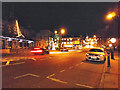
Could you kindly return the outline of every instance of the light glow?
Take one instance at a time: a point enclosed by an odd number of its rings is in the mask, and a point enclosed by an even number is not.
[[[21,32],[18,24],[18,21],[16,19],[16,24],[18,36],[15,37],[20,37],[20,36],[24,37]]]
[[[65,34],[65,29],[61,29],[61,34]]]
[[[116,13],[114,12],[110,13],[109,13],[106,18],[107,20],[111,20],[112,18],[116,16]]]
[[[55,30],[54,33],[57,34],[57,30]]]
[[[109,40],[113,43],[117,42],[116,41],[116,38],[112,38]]]
[[[39,48],[33,48],[36,49],[41,49]]]
[[[38,52],[43,52],[43,50],[39,50],[35,51],[30,51],[33,52],[37,52],[40,53]]]
[[[109,44],[109,47],[112,47],[112,44]]]

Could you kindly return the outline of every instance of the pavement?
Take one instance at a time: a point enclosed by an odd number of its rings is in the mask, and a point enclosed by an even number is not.
[[[106,58],[106,62],[104,66],[103,74],[102,75],[102,79],[101,79],[99,88],[107,88],[111,87],[112,88],[116,88],[116,86],[119,90],[120,88],[120,82],[119,84],[120,78],[120,72],[117,71],[120,69],[120,68],[118,64],[120,63],[120,58],[118,54],[119,54],[118,51],[115,51],[114,54],[114,59],[110,59],[110,67],[108,67],[108,58]],[[12,56],[14,57],[14,56],[18,57],[16,56],[21,56],[17,53],[9,53],[11,54],[3,55],[2,56],[2,60],[3,58],[7,57],[8,58]],[[51,50],[50,53],[60,53],[60,51],[55,51]],[[25,53],[23,52],[22,55],[24,56],[32,54],[30,53]],[[2,61],[2,63],[4,63],[3,60]],[[6,64],[8,62],[5,61]],[[75,50],[70,50],[73,51]]]
[[[120,82],[119,84],[120,78],[120,73],[118,71],[120,68],[119,69],[118,65],[120,62],[120,57],[118,56],[118,52],[115,52],[114,55],[114,59],[110,59],[110,67],[108,67],[108,60],[107,62],[108,57],[106,60],[106,62],[104,68],[102,77],[100,85],[99,89],[100,88],[107,88],[111,87],[112,88],[116,88],[116,86],[119,90],[120,88]]]

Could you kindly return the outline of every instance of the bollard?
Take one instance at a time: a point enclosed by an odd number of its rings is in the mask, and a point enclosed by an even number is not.
[[[108,67],[110,67],[110,53],[108,51]]]
[[[111,59],[114,59],[114,52],[112,50],[111,55]]]

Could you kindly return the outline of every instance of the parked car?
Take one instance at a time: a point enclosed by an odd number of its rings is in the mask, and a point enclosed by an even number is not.
[[[86,60],[93,61],[105,61],[106,59],[106,54],[103,48],[94,48],[90,49],[88,53],[86,55]]]
[[[60,51],[63,52],[68,52],[68,49],[66,48],[61,48]]]
[[[30,52],[34,54],[39,54],[44,55],[45,54],[49,54],[49,50],[42,48],[35,48],[30,51]]]

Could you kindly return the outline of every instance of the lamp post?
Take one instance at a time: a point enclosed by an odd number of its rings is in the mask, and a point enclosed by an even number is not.
[[[59,51],[61,47],[61,38],[64,33],[65,35],[65,29],[63,28],[61,29],[60,30],[59,34],[57,30],[54,31],[55,35],[56,34],[58,33],[59,37]]]
[[[63,34],[65,34],[65,29],[63,27],[60,31],[60,40],[59,45],[60,43],[59,47],[59,51],[61,47],[61,39]]]
[[[111,21],[116,15],[116,13],[114,12],[110,12],[112,13],[108,13],[106,16],[106,20]],[[114,53],[113,49],[109,50],[111,51],[111,59],[114,59]],[[110,61],[108,57],[108,66],[110,66]],[[108,52],[108,56],[109,58],[109,54]],[[112,40],[114,43],[113,39]]]

